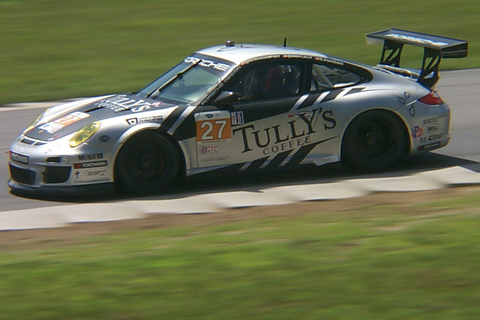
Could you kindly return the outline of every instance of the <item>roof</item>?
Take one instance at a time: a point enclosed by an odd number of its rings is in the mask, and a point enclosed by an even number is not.
[[[292,47],[287,47],[270,45],[254,44],[241,44],[235,45],[228,42],[226,45],[207,48],[197,51],[199,53],[223,59],[239,64],[244,61],[264,56],[273,55],[301,55],[312,56],[327,57],[326,55],[310,50]]]

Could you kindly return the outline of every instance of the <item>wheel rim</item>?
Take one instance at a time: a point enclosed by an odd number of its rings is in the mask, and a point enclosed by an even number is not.
[[[365,158],[373,160],[380,160],[388,156],[392,151],[394,144],[393,134],[388,122],[383,119],[373,118],[364,122],[358,129],[356,137],[358,150]]]
[[[159,146],[154,143],[142,143],[136,147],[134,152],[129,155],[131,165],[130,169],[132,176],[138,177],[138,179],[148,182],[161,178],[165,172],[166,162],[166,158],[162,150]]]

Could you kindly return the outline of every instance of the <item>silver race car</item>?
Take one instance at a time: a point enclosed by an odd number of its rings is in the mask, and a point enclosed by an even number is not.
[[[42,113],[10,146],[10,178],[8,185],[15,190],[43,192],[76,191],[86,187],[100,187],[115,186],[129,192],[156,192],[167,189],[177,177],[215,170],[247,171],[300,165],[310,163],[318,165],[339,161],[346,167],[362,171],[384,170],[393,166],[408,154],[440,148],[449,142],[450,109],[433,89],[438,79],[439,64],[442,58],[459,58],[467,56],[468,46],[466,41],[394,29],[366,34],[368,42],[381,42],[383,46],[380,64],[372,67],[344,60],[308,50],[284,46],[237,44],[232,42],[198,51],[138,92],[90,98],[55,106]],[[422,70],[408,70],[400,67],[400,58],[404,44],[424,47]]]

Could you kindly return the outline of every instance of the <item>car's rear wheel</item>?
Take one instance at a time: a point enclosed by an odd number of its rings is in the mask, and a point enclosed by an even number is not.
[[[115,181],[120,190],[140,194],[156,192],[164,190],[169,187],[178,174],[180,168],[179,163],[180,158],[174,145],[164,136],[157,132],[148,131],[137,134],[125,142],[118,154],[115,166]]]
[[[400,118],[391,112],[380,110],[374,110],[361,114],[351,122],[346,131],[342,144],[342,164],[345,168],[349,169],[365,171],[381,171],[392,167],[400,161],[407,154],[407,148],[408,136],[404,125]]]

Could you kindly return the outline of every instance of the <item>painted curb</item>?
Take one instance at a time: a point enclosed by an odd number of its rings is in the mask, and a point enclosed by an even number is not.
[[[315,201],[338,200],[359,197],[380,192],[408,192],[434,190],[455,186],[480,185],[480,163],[468,166],[449,168],[413,174],[412,175],[392,178],[351,179],[338,182],[332,182],[268,188],[257,192],[237,191],[196,195],[174,199],[154,200],[136,200],[107,203],[94,203],[56,206],[35,209],[17,210],[0,212],[0,231],[6,231],[65,227],[77,223],[105,222],[144,218],[156,214],[202,214],[225,211],[229,209],[290,204],[305,201]]]

